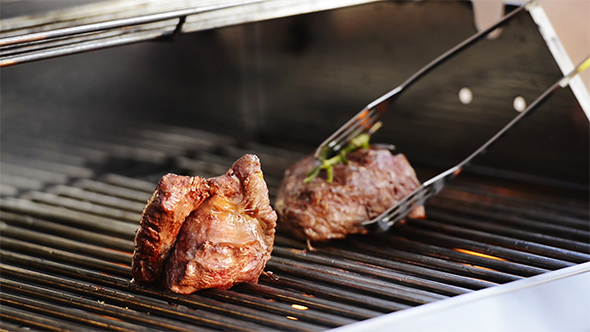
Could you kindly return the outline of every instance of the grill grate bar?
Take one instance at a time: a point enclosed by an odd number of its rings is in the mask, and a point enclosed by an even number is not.
[[[178,141],[182,141],[191,151],[208,151],[217,149],[224,146],[230,146],[238,144],[237,139],[233,137],[212,132],[213,131],[205,131],[197,129],[166,124],[159,122],[155,123],[145,122],[142,123],[134,121],[127,124],[123,129],[124,132],[136,132],[138,136],[144,139],[153,139],[164,140],[173,144],[178,144]]]
[[[29,327],[25,328],[21,328],[21,325],[10,323],[6,321],[7,317],[9,319],[10,315],[6,315],[5,316],[3,312],[4,308],[0,308],[0,320],[0,331],[5,332],[29,332],[36,331]]]
[[[56,219],[81,228],[85,229],[98,231],[107,234],[129,239],[133,239],[136,229],[139,227],[130,223],[117,221],[112,219],[96,216],[91,214],[38,204],[27,200],[21,199],[11,198],[9,199],[0,199],[0,208],[19,213],[27,214],[43,218]]]
[[[143,311],[218,328],[240,331],[255,331],[264,330],[264,327],[250,322],[255,321],[261,324],[281,329],[308,331],[316,331],[326,329],[315,325],[301,321],[292,321],[283,317],[257,310],[217,301],[198,295],[188,296],[133,286],[128,279],[111,276],[89,270],[48,261],[16,253],[0,250],[1,257],[0,271],[6,276],[72,292],[81,293]],[[44,271],[43,273],[6,264],[17,264]],[[184,306],[183,307],[167,305],[160,300]],[[54,276],[46,273],[54,273],[60,276]],[[196,311],[185,307],[201,309]],[[72,278],[76,280],[65,279],[62,277]],[[139,297],[135,295],[144,295]]]
[[[65,157],[64,159],[58,162],[45,160],[41,159],[37,160],[33,160],[2,151],[2,155],[0,155],[0,160],[15,164],[19,167],[22,166],[63,174],[71,178],[88,178],[94,176],[95,172],[90,168],[83,166],[86,162],[83,158],[78,159]]]
[[[502,185],[498,185],[497,179],[493,179],[491,183],[482,183],[482,181],[458,178],[455,182],[450,183],[449,187],[460,192],[465,197],[464,202],[475,201],[480,201],[484,202],[490,200],[495,203],[518,206],[524,210],[537,210],[541,211],[556,212],[562,215],[578,217],[586,220],[590,217],[590,213],[587,200],[588,194],[572,196],[556,192],[556,188],[545,189],[535,188],[531,185],[527,185],[526,189],[518,188],[512,188],[511,184]],[[446,196],[446,193],[441,193]]]
[[[61,291],[18,282],[2,278],[2,286],[7,289],[17,293],[36,298],[41,298],[49,302],[58,303],[64,305],[72,305],[81,310],[85,310],[103,315],[111,316],[120,319],[126,319],[146,326],[155,327],[167,330],[188,331],[193,331],[195,327],[194,325],[176,321],[166,318],[148,314],[140,311],[136,311],[128,308],[106,303],[95,299],[81,297],[75,294],[67,294]],[[148,330],[153,330],[140,326],[134,325],[133,330],[141,328]],[[212,331],[201,326],[198,330]]]
[[[353,293],[352,288],[340,288],[319,283],[305,279],[298,278],[291,275],[273,272],[274,277],[260,280],[263,284],[267,284],[284,287],[300,291],[304,293],[331,299],[345,303],[350,303],[361,307],[380,311],[384,313],[407,309],[412,306],[400,303],[371,296],[354,292]]]
[[[421,277],[475,290],[490,287],[498,284],[470,277],[465,277],[453,273],[449,273],[412,264],[409,264],[394,260],[384,259],[370,255],[365,252],[355,252],[335,247],[321,246],[315,246],[315,252],[331,256],[339,257],[372,265],[379,266],[406,273],[410,275]],[[276,244],[287,245],[294,248],[305,249],[306,245],[302,243],[282,237],[276,237]],[[344,246],[350,247],[346,243]]]
[[[303,320],[320,325],[331,327],[338,327],[356,322],[357,320],[342,317],[326,313],[319,313],[315,311],[307,310],[299,310],[288,304],[274,301],[270,301],[261,297],[225,290],[209,289],[201,292],[203,295],[220,301],[253,307],[268,312],[272,312],[281,315],[285,315],[289,317],[294,317],[299,320]]]
[[[86,249],[80,249],[80,247],[84,248],[85,244],[72,241],[77,246],[73,248],[67,245],[66,241],[59,238],[48,240],[40,233],[33,237],[28,237],[21,232],[30,233],[36,233],[36,232],[17,229],[12,232],[4,233],[4,237],[1,240],[4,249],[12,250],[18,250],[25,253],[54,260],[58,260],[67,263],[94,269],[109,273],[113,273],[128,278],[132,277],[131,276],[128,266],[124,266],[68,252],[54,248],[64,248],[78,252],[83,252],[113,261],[121,261],[128,263],[131,254],[123,255],[123,258],[113,257],[97,254],[92,246]],[[32,243],[25,242],[8,238],[6,236],[24,237],[35,243],[43,243],[51,245],[51,248]],[[132,247],[131,241],[128,246]]]
[[[430,292],[451,296],[455,295],[464,294],[470,292],[471,290],[460,287],[450,285],[408,275],[366,264],[354,262],[349,260],[337,259],[331,257],[321,256],[314,253],[309,253],[303,250],[297,250],[276,246],[272,252],[281,257],[295,259],[311,263],[327,266],[331,266],[338,269],[366,274],[390,282],[404,286],[420,289]]]
[[[99,301],[103,301],[113,303],[140,311],[150,313],[150,317],[156,315],[171,318],[177,320],[189,322],[193,324],[205,325],[210,327],[240,331],[252,331],[265,330],[263,326],[239,320],[244,319],[249,320],[257,316],[248,316],[244,313],[249,311],[244,308],[232,318],[205,311],[188,309],[183,306],[171,306],[159,301],[133,295],[129,293],[124,293],[106,286],[90,284],[77,281],[71,281],[63,282],[63,278],[51,276],[51,275],[13,267],[2,266],[2,272],[10,276],[17,278],[27,278],[22,280],[38,283],[44,286],[52,287],[82,294],[91,297],[98,297]],[[264,318],[259,318],[262,322]],[[293,322],[300,324],[300,322]]]
[[[110,264],[106,262],[78,255],[73,254],[66,251],[56,250],[55,249],[42,247],[38,245],[23,243],[21,241],[4,238],[2,243],[5,244],[5,249],[15,249],[23,252],[32,254],[38,257],[46,257],[50,259],[55,259],[79,266],[82,266],[97,269],[130,278],[130,273],[128,267],[123,267],[118,265]],[[335,323],[326,324],[328,326],[337,326],[350,323],[350,321],[341,319]],[[62,245],[59,241],[53,241],[53,247],[58,247]],[[289,306],[290,314],[297,314],[297,311],[293,311]],[[233,299],[239,298],[240,296],[234,294]],[[312,319],[315,321],[323,316],[319,316]],[[38,241],[40,238],[34,238],[30,241]],[[123,260],[128,262],[131,258],[127,257]],[[8,235],[13,235],[12,233]]]
[[[568,262],[582,263],[590,260],[590,255],[585,254],[527,241],[491,234],[485,232],[463,228],[446,224],[428,219],[422,220],[411,220],[408,224],[425,229],[441,232],[442,230],[446,234],[471,240],[517,250],[524,252],[529,252],[547,258],[556,258],[556,264],[561,264],[557,261]]]
[[[278,271],[302,277],[327,283],[335,284],[364,292],[372,293],[385,298],[416,305],[427,303],[447,298],[447,296],[437,294],[402,286],[372,278],[368,278],[358,274],[333,268],[326,267],[321,265],[296,262],[281,257],[273,256],[267,264],[268,268],[274,271]]]
[[[151,193],[155,190],[155,184],[147,181],[140,180],[134,179],[111,173],[101,176],[101,180],[109,184],[118,186],[129,189]]]
[[[539,206],[538,202],[526,201],[522,200],[516,203],[512,202],[507,198],[500,197],[492,194],[483,195],[464,192],[451,188],[446,188],[435,198],[433,198],[434,202],[439,201],[443,204],[455,205],[457,204],[478,206],[484,210],[500,211],[504,213],[509,213],[536,220],[551,222],[558,222],[562,225],[582,229],[587,229],[589,225],[588,218],[588,212],[584,213],[573,207],[561,208],[559,211],[551,206]]]
[[[139,214],[113,208],[106,207],[88,202],[78,200],[59,196],[49,193],[34,191],[21,196],[22,198],[30,200],[34,202],[53,206],[62,207],[103,217],[112,218],[116,220],[128,222],[136,224],[140,217]]]
[[[537,255],[487,244],[438,233],[439,232],[428,231],[415,227],[410,224],[404,227],[399,229],[400,233],[411,239],[418,239],[448,247],[466,249],[471,251],[478,252],[497,257],[537,267],[551,269],[555,269],[572,266],[573,263],[566,262]]]
[[[131,275],[129,267],[111,263],[105,261],[79,255],[66,251],[45,247],[31,243],[10,239],[5,236],[0,239],[0,243],[4,249],[11,250],[16,250],[37,257],[42,257],[73,265],[80,266],[118,275],[129,279]],[[352,321],[348,319],[329,317],[330,321],[326,321],[326,314],[310,316],[311,313],[301,313],[288,306],[282,309],[282,313],[293,316],[298,315],[311,321],[322,323],[325,325],[334,327],[351,323]],[[243,305],[245,295],[232,292],[232,296],[220,296],[224,300],[233,300],[240,299]],[[258,301],[257,306],[262,307],[267,311],[276,311],[279,309],[276,304],[271,305]],[[58,247],[62,244],[58,242],[52,247]],[[213,297],[220,298],[219,292]],[[252,302],[253,298],[248,298],[247,301]],[[125,262],[131,259],[127,256]],[[30,239],[35,242],[38,239]]]
[[[110,158],[118,158],[129,161],[146,162],[146,163],[161,164],[170,156],[167,152],[146,147],[131,145],[124,140],[113,142],[108,139],[103,138],[95,139],[91,139],[72,135],[64,138],[66,144],[72,145],[75,149],[92,150],[104,151]]]
[[[323,330],[461,294],[532,276],[575,263],[590,260],[590,246],[584,238],[588,224],[579,193],[569,193],[562,197],[575,197],[572,210],[548,202],[559,202],[516,186],[486,185],[485,178],[468,174],[457,179],[426,207],[429,220],[412,220],[397,225],[392,231],[315,244],[316,250],[308,251],[305,243],[291,238],[288,234],[277,234],[273,255],[258,283],[238,285],[229,290],[204,290],[188,296],[132,284],[130,266],[134,237],[140,214],[158,179],[165,172],[210,176],[222,175],[237,158],[246,153],[254,153],[260,157],[272,200],[280,182],[284,169],[302,155],[288,150],[246,142],[226,141],[209,133],[157,126],[145,128],[134,123],[120,132],[115,127],[95,132],[103,136],[94,141],[81,131],[62,146],[65,150],[100,151],[102,165],[95,165],[97,158],[72,159],[72,172],[99,169],[94,175],[76,177],[66,173],[67,183],[55,185],[43,180],[34,191],[1,199],[0,277],[11,302],[3,307],[20,314],[8,322],[35,329],[58,330],[60,326],[100,328],[77,320],[56,319],[56,326],[43,328],[44,320],[56,318],[58,313],[43,312],[42,302],[63,307],[64,311],[103,315],[104,322],[121,320],[126,327],[185,330],[189,327],[253,331],[265,329],[311,331]],[[14,301],[18,299],[31,302],[30,317]],[[142,180],[121,175],[117,171],[142,176]],[[47,171],[61,173],[53,164],[47,164]],[[158,140],[157,144],[141,142],[147,138]],[[61,161],[52,154],[50,158],[54,163]],[[497,257],[479,257],[478,252]],[[56,152],[60,146],[48,144]],[[22,160],[27,156],[16,153]],[[126,158],[126,151],[134,154]]]
[[[75,280],[70,280],[60,277],[0,263],[0,270],[4,275],[17,279],[88,296],[99,300],[124,306],[139,311],[183,321],[210,327],[240,331],[256,331],[265,330],[264,326],[252,323],[249,321],[256,320],[262,323],[272,324],[276,328],[310,331],[321,330],[317,326],[298,321],[282,320],[277,316],[210,300],[203,297],[186,297],[134,287],[130,287],[128,280],[102,275],[96,272],[68,267],[62,264],[51,262],[40,262],[34,258],[2,251],[2,258],[18,264],[19,259],[23,260],[21,264],[33,265],[37,268],[52,270],[60,270],[68,275],[74,275],[76,279],[85,280],[91,283]],[[209,311],[188,309],[192,306],[197,308],[223,311],[230,316],[221,315]],[[160,298],[165,301],[176,303],[182,306],[173,306],[152,298]],[[150,295],[151,298],[143,296],[139,297],[134,294]],[[129,293],[124,290],[130,290],[134,293]],[[122,287],[123,291],[118,290]]]
[[[525,218],[487,209],[466,204],[453,204],[445,202],[444,205],[434,199],[429,204],[439,209],[456,213],[484,219],[485,220],[496,221],[506,225],[510,225],[524,229],[554,236],[562,237],[566,239],[577,241],[586,241],[590,236],[590,231],[578,229],[573,229],[565,226]]]
[[[10,237],[55,248],[66,250],[73,252],[78,252],[115,262],[126,264],[131,260],[131,253],[122,252],[108,249],[98,246],[82,243],[77,241],[71,240],[56,236],[42,233],[12,226],[0,222],[0,227],[3,237]]]
[[[19,188],[10,184],[7,184],[1,177],[0,179],[0,196],[15,196],[19,193]]]
[[[0,179],[1,184],[4,185],[15,188],[16,191],[23,190],[41,190],[44,186],[43,182],[38,180],[20,176],[16,175],[12,175],[10,176],[2,176]]]
[[[7,138],[19,143],[17,144],[3,144],[3,155],[5,149],[12,154],[26,158],[32,156],[41,160],[52,162],[65,162],[69,164],[80,166],[85,166],[89,163],[101,164],[106,162],[110,156],[107,152],[94,148],[81,147],[61,141],[57,141],[50,139],[41,139],[30,137],[20,133],[12,133]],[[49,137],[59,137],[59,133],[48,133]]]
[[[69,308],[77,303],[72,302],[66,302],[68,306],[57,305],[44,301],[6,293],[5,290],[16,291],[23,293],[29,290],[24,284],[14,285],[19,283],[15,283],[0,277],[0,284],[4,290],[0,295],[1,304],[9,305],[40,313],[47,316],[60,318],[65,320],[72,321],[84,326],[84,330],[95,328],[96,329],[106,329],[118,331],[154,331],[154,329],[147,328],[107,318],[101,315],[84,312],[76,308]],[[43,289],[33,294],[39,296],[43,296],[43,299],[47,299],[52,290]],[[101,306],[100,310],[106,314],[113,314],[106,308]],[[184,331],[190,331],[190,329],[184,329]]]
[[[48,189],[48,192],[58,195],[74,198],[80,200],[120,209],[137,213],[141,213],[145,205],[145,202],[141,203],[121,198],[89,191],[75,187],[62,185],[58,185]]]
[[[135,148],[151,150],[169,157],[186,154],[189,150],[198,149],[211,149],[214,145],[209,141],[205,142],[185,137],[187,136],[158,135],[151,136],[143,130],[130,130],[116,126],[111,126],[102,131],[99,140],[103,144],[114,144],[119,147],[121,142],[125,142],[126,146]],[[154,137],[159,136],[161,139]]]
[[[87,190],[110,195],[118,197],[145,204],[151,197],[151,193],[121,187],[97,181],[87,179],[83,179],[75,183],[74,186]]]
[[[23,166],[21,165],[15,165],[4,162],[0,162],[0,168],[5,172],[18,176],[25,178],[33,179],[41,182],[45,184],[63,184],[68,182],[69,180],[68,176],[64,174],[56,172],[52,172]]]
[[[484,222],[471,218],[459,216],[455,214],[429,207],[428,212],[429,218],[449,224],[471,229],[480,230],[492,234],[497,234],[547,245],[555,247],[583,253],[590,254],[590,244],[565,239],[553,236],[532,232],[498,224],[499,223]]]
[[[547,270],[511,262],[504,262],[487,258],[470,255],[454,250],[440,247],[415,241],[408,241],[404,238],[383,238],[376,234],[375,239],[379,239],[380,242],[388,244],[394,248],[380,247],[364,242],[363,241],[362,248],[370,252],[386,258],[418,264],[422,266],[429,267],[435,266],[450,272],[470,277],[474,277],[494,282],[503,283],[518,280],[525,276],[531,276],[546,272]],[[352,243],[352,246],[357,247],[360,245]],[[487,268],[483,269],[476,266]]]
[[[266,285],[246,283],[236,287],[238,291],[264,296],[264,297],[283,301],[283,302],[296,304],[309,308],[313,308],[337,315],[352,318],[350,319],[362,320],[379,316],[381,313],[373,310],[365,309],[339,302],[332,301],[291,291]]]
[[[71,252],[31,243],[8,238],[4,236],[0,238],[0,245],[3,249],[16,252],[19,252],[37,257],[41,257],[67,264],[76,265],[87,268],[127,278],[131,278],[130,267],[123,265],[77,254]]]
[[[0,216],[0,220],[14,226],[26,229],[34,229],[56,235],[64,238],[75,239],[78,241],[85,241],[82,243],[88,243],[100,245],[107,248],[129,252],[133,251],[134,247],[131,241],[92,232],[43,220],[29,216],[26,216],[2,210]]]
[[[83,326],[54,318],[51,318],[41,315],[3,305],[0,309],[0,316],[2,321],[6,320],[18,323],[24,326],[30,326],[39,328],[39,331],[77,331],[90,330],[87,326]],[[28,328],[22,330],[30,331]]]

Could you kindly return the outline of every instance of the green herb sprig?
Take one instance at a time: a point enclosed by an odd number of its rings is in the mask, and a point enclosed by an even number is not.
[[[309,183],[314,179],[320,174],[321,170],[326,170],[327,174],[327,182],[332,184],[333,180],[333,167],[339,163],[348,164],[348,159],[346,158],[346,154],[357,150],[363,148],[368,148],[371,135],[366,133],[363,133],[350,140],[347,145],[342,148],[337,155],[328,159],[320,160],[321,164],[313,169],[307,173],[308,176],[304,179],[304,183]]]

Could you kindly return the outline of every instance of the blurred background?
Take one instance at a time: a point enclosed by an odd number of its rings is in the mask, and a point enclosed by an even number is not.
[[[244,140],[280,146],[308,153],[331,133],[370,102],[396,86],[433,59],[522,2],[468,1],[384,1],[209,29],[179,36],[173,40],[146,42],[1,68],[1,135],[3,151],[20,150],[24,142],[41,140],[66,141],[76,137],[92,137],[105,134],[105,127],[119,127],[123,123],[146,123],[181,126],[211,131]],[[513,107],[516,97],[529,103],[563,74],[530,16],[524,13],[511,21],[496,38],[484,40],[431,73],[401,97],[384,119],[384,127],[373,140],[393,144],[415,164],[442,170],[463,159],[489,138],[517,114]],[[557,95],[477,162],[481,171],[527,174],[571,184],[588,185],[588,120],[570,90],[564,90]],[[590,51],[590,2],[583,0],[546,0],[541,3],[574,64],[580,62]],[[95,4],[101,1],[2,1],[2,20],[25,15],[43,16],[47,11]],[[473,97],[469,103],[460,102],[459,93],[465,87]],[[178,6],[184,2],[170,2]],[[588,72],[583,75],[588,83]]]

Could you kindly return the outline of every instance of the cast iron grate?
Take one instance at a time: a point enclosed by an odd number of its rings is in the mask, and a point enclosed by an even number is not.
[[[464,174],[427,205],[428,220],[408,220],[387,233],[353,237],[320,245],[312,253],[306,249],[306,244],[285,234],[278,234],[272,258],[258,284],[243,284],[228,290],[205,290],[189,296],[130,285],[130,265],[134,235],[141,211],[159,176],[170,171],[209,177],[224,173],[233,161],[245,153],[255,153],[260,157],[273,200],[285,168],[301,156],[300,152],[254,143],[239,143],[231,138],[191,129],[137,124],[121,130],[114,126],[95,137],[74,136],[60,142],[38,141],[22,137],[13,138],[17,145],[3,144],[0,209],[1,328],[8,330],[105,330],[128,331],[155,330],[224,330],[247,331],[274,330],[320,331],[463,294],[585,262],[590,261],[588,193]]]

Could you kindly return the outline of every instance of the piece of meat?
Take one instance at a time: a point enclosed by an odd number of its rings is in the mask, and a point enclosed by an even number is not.
[[[172,291],[187,294],[203,288],[228,288],[239,282],[256,282],[270,257],[273,246],[277,215],[271,206],[259,159],[254,155],[245,155],[234,163],[231,169],[224,175],[209,179],[168,174],[162,178],[142,214],[140,229],[136,234],[132,268],[134,281],[143,285],[161,282]]]
[[[144,209],[141,217],[140,226],[135,238],[135,248],[132,263],[132,270],[134,281],[141,284],[149,284],[161,279],[164,262],[168,255],[186,218],[201,205],[204,200],[210,196],[208,180],[200,177],[192,177],[167,174],[159,181],[155,191]]]
[[[237,283],[246,282],[257,282],[270,256],[273,246],[277,215],[270,205],[267,187],[263,177],[258,158],[252,155],[246,155],[237,161],[225,175],[209,180],[212,195],[196,210],[192,212],[181,229],[176,245],[169,258],[166,267],[166,286],[174,292],[188,294],[200,289],[211,288],[219,288],[226,289]]]
[[[286,171],[277,196],[275,207],[279,216],[279,226],[300,238],[315,241],[344,238],[348,234],[364,234],[368,231],[361,223],[379,215],[417,188],[420,184],[413,169],[403,154],[393,155],[386,149],[371,148],[358,150],[347,154],[348,163],[335,165],[333,171],[334,177],[332,183],[327,183],[325,171],[308,183],[304,183],[307,173],[319,163],[312,155],[297,162]],[[410,217],[415,218],[424,217],[424,207],[418,207],[411,212]]]

